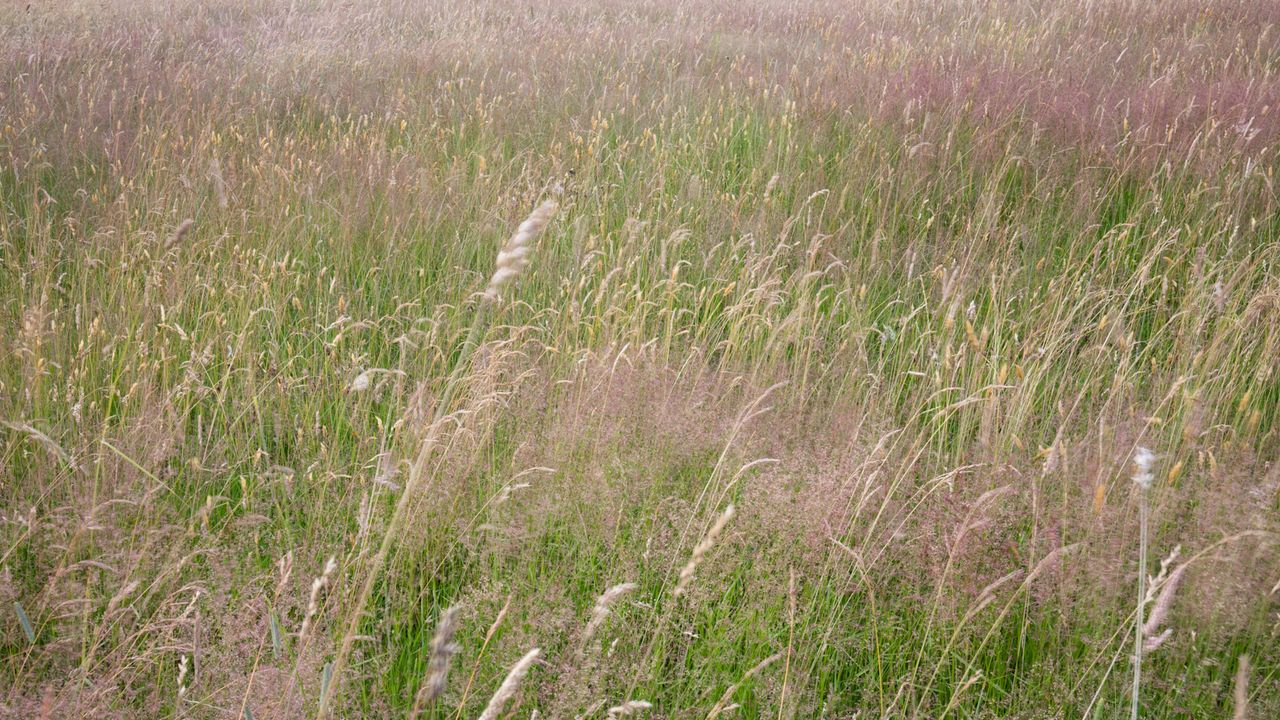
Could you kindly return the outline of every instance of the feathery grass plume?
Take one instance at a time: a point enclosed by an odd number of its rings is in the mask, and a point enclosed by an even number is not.
[[[1166,619],[1171,608],[1176,591],[1188,566],[1184,563],[1172,572],[1163,583],[1159,594],[1153,606],[1149,617],[1143,626],[1142,631],[1144,639],[1144,652],[1155,651],[1172,633],[1172,628],[1160,632],[1160,627]]]
[[[532,243],[545,227],[558,209],[558,202],[550,198],[536,208],[522,223],[499,252],[496,259],[496,268],[484,293],[487,299],[496,300],[500,297],[499,292],[501,288],[516,279],[528,264],[533,250]]]
[[[1248,680],[1250,672],[1250,656],[1246,654],[1239,657],[1237,671],[1234,684],[1234,701],[1233,720],[1248,720]]]
[[[335,556],[329,556],[321,575],[315,578],[312,583],[308,606],[299,633],[300,641],[305,640],[312,625],[313,620],[319,609],[320,598],[331,582],[331,577],[337,566]]]
[[[1152,485],[1154,476],[1152,471],[1155,458],[1154,454],[1146,447],[1138,447],[1133,458],[1135,469],[1132,479],[1138,489],[1140,512],[1140,537],[1137,606],[1135,612],[1135,640],[1134,667],[1131,702],[1131,720],[1138,720],[1139,714],[1142,656],[1145,643],[1143,614],[1146,601],[1146,593],[1145,584],[1146,576],[1148,533],[1148,499],[1147,494]]]
[[[766,184],[763,194],[763,199],[767,201],[772,195],[780,179],[780,174],[774,173]]]
[[[480,669],[480,662],[484,657],[491,641],[504,621],[511,606],[512,597],[509,593],[503,606],[488,629],[479,649],[475,663],[463,689],[458,703],[459,707],[464,706],[469,695],[477,674]]]
[[[193,219],[187,218],[180,223],[170,235],[166,241],[164,247],[167,250],[172,248],[180,242],[192,228],[195,224]]]
[[[521,658],[512,668],[489,702],[486,708],[480,716],[478,720],[496,720],[505,705],[519,688],[520,684],[541,652],[539,648],[534,648]]]
[[[730,504],[711,528],[707,534],[695,548],[687,564],[682,568],[674,593],[677,597],[683,594],[692,580],[699,565],[707,554],[711,550],[722,531],[735,514],[735,507]]]
[[[597,599],[592,612],[592,616],[585,629],[582,640],[582,647],[585,648],[591,639],[608,617],[611,604],[619,597],[636,589],[638,584],[628,582],[619,584],[609,588]]]
[[[361,392],[367,390],[371,385],[371,370],[365,370],[355,377],[350,385],[350,390],[353,392]]]
[[[454,641],[461,609],[458,605],[447,609],[441,616],[431,643],[428,673],[422,688],[418,693],[410,717],[417,717],[423,706],[433,703],[442,695],[446,687],[448,673],[453,656],[461,649]]]
[[[349,386],[350,392],[361,392],[369,389],[372,385],[375,375],[380,374],[405,376],[404,372],[398,369],[368,368],[355,377]]]
[[[631,700],[616,706],[608,708],[606,712],[609,718],[615,718],[635,715],[652,708],[652,703],[641,700]]]
[[[111,597],[104,613],[104,618],[110,618],[121,603],[131,595],[140,585],[140,581],[134,580],[125,585]]]
[[[190,665],[190,659],[188,655],[184,653],[180,659],[177,678],[178,691],[178,695],[180,699],[186,696],[188,689],[186,681]]]

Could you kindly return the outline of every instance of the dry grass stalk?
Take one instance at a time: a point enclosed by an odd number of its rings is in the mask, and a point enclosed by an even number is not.
[[[1142,656],[1145,644],[1143,613],[1147,598],[1145,589],[1147,558],[1148,532],[1148,494],[1153,482],[1152,468],[1156,456],[1146,447],[1139,447],[1133,457],[1135,472],[1132,479],[1138,489],[1140,510],[1140,538],[1137,604],[1135,612],[1135,633],[1134,668],[1131,701],[1131,720],[1138,720],[1140,699]]]
[[[706,720],[712,720],[732,707],[728,703],[741,685],[762,671],[782,657],[782,653],[775,653],[760,662],[745,673],[741,678],[726,689],[706,717]]]

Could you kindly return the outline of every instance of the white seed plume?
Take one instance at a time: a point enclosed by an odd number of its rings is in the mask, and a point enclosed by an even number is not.
[[[766,184],[763,195],[763,199],[767,200],[771,197],[780,179],[780,174],[775,173]]]
[[[735,507],[731,503],[718,519],[703,539],[695,548],[688,563],[682,568],[674,594],[678,596],[684,593],[693,578],[697,568],[708,551],[714,546],[715,542],[725,527],[735,514]]]
[[[479,720],[496,720],[508,700],[514,695],[523,679],[541,652],[539,648],[533,648],[515,664],[491,699]]]
[[[1139,447],[1135,453],[1133,459],[1136,471],[1132,477],[1133,482],[1139,486],[1143,491],[1151,488],[1154,477],[1152,471],[1154,464],[1155,456],[1147,447]]]
[[[1144,653],[1150,653],[1160,648],[1171,635],[1173,630],[1172,628],[1167,628],[1157,635],[1150,635],[1144,636],[1143,645],[1143,649]]]
[[[545,227],[559,207],[557,201],[549,199],[536,208],[521,224],[497,255],[495,271],[484,294],[487,299],[497,300],[502,287],[515,280],[529,263],[533,248],[532,243]]]
[[[610,612],[610,605],[619,597],[638,588],[635,583],[622,583],[609,588],[598,598],[593,609],[592,616],[584,632],[582,643],[584,648],[607,618]]]
[[[616,718],[634,715],[651,708],[652,704],[646,701],[640,700],[631,700],[619,705],[611,707],[606,711],[609,718]]]
[[[179,698],[184,697],[188,689],[186,683],[186,679],[189,669],[189,655],[183,654],[180,659],[177,681],[178,687],[178,694]]]
[[[1142,629],[1144,639],[1144,650],[1151,651],[1159,647],[1171,634],[1172,628],[1159,632],[1171,609],[1176,591],[1185,573],[1187,565],[1183,564],[1173,571],[1164,582],[1150,614]]]
[[[368,389],[371,384],[371,370],[366,370],[355,377],[350,386],[351,391],[356,392],[361,392]]]
[[[349,387],[351,392],[363,392],[371,387],[375,375],[380,373],[382,374],[404,376],[405,372],[395,369],[373,368],[368,368],[355,377]]]

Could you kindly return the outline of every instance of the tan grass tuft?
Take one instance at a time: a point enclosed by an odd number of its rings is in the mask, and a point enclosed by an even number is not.
[[[1237,671],[1234,684],[1234,701],[1233,720],[1247,720],[1249,715],[1248,708],[1248,680],[1250,672],[1250,656],[1246,654],[1239,657]]]

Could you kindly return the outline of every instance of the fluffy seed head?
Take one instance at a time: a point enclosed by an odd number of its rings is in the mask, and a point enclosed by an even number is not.
[[[1147,490],[1152,486],[1153,476],[1152,470],[1154,465],[1155,456],[1147,447],[1139,447],[1135,453],[1133,459],[1136,470],[1132,478],[1133,482],[1143,490]]]
[[[514,695],[523,679],[541,652],[539,648],[534,648],[521,658],[512,668],[490,701],[479,720],[496,720],[508,700]]]
[[[584,647],[608,617],[610,610],[610,605],[619,597],[638,588],[635,583],[622,583],[609,588],[598,598],[593,609],[592,616],[584,632],[582,643]]]
[[[371,384],[371,370],[366,370],[355,377],[350,386],[351,391],[356,392],[361,392],[368,389]]]
[[[437,700],[443,693],[447,684],[447,677],[452,658],[461,648],[454,641],[461,607],[455,606],[445,611],[440,620],[431,644],[431,652],[428,670],[428,676],[418,698],[420,704],[430,704]]]
[[[178,225],[166,241],[165,246],[166,249],[172,248],[179,243],[192,228],[195,224],[193,219],[187,218]]]
[[[554,200],[548,199],[536,208],[521,224],[497,255],[494,272],[484,293],[485,299],[498,300],[501,288],[516,279],[527,266],[533,251],[532,243],[545,227],[558,209],[558,203]]]
[[[652,704],[646,701],[640,700],[631,700],[608,709],[607,714],[609,718],[613,718],[624,717],[634,715],[651,708]]]
[[[186,682],[186,678],[189,670],[189,655],[183,654],[180,659],[178,674],[177,679],[179,698],[184,697],[188,689]]]
[[[319,609],[319,603],[322,595],[330,583],[330,579],[337,566],[335,557],[330,556],[326,563],[322,574],[313,580],[307,610],[299,632],[299,639],[305,639],[311,627],[312,622]]]
[[[1149,617],[1141,630],[1149,645],[1148,649],[1156,649],[1169,635],[1172,629],[1159,633],[1160,627],[1167,618],[1172,606],[1176,591],[1185,574],[1187,565],[1183,564],[1171,573],[1163,585]]]

